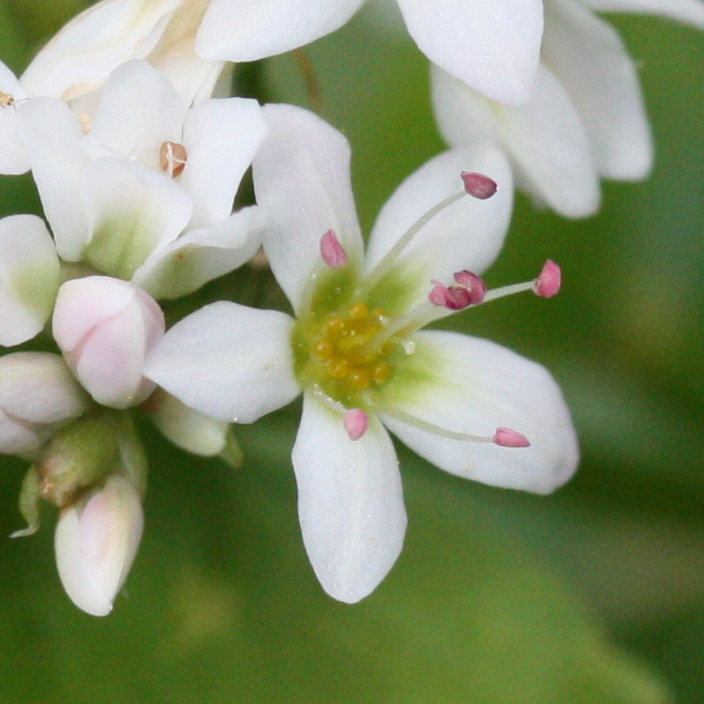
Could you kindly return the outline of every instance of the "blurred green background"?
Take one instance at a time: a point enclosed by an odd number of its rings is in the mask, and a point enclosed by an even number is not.
[[[371,597],[354,607],[327,598],[313,576],[301,544],[289,458],[299,409],[297,404],[238,432],[247,459],[242,470],[188,456],[167,445],[145,424],[143,429],[152,464],[144,540],[130,577],[112,615],[101,621],[81,613],[64,597],[52,560],[53,513],[47,508],[41,533],[29,539],[0,539],[0,696],[2,704],[277,703],[653,704],[672,701],[700,704],[704,687],[704,545],[702,462],[704,454],[704,246],[704,40],[695,30],[654,18],[612,17],[638,63],[658,150],[653,177],[640,184],[606,184],[601,214],[580,222],[565,221],[519,198],[506,249],[487,277],[492,285],[528,279],[548,256],[561,263],[566,281],[561,295],[548,303],[529,296],[509,299],[452,319],[455,327],[496,340],[547,365],[563,385],[581,437],[584,458],[576,479],[552,497],[535,497],[465,482],[436,470],[400,448],[409,521],[407,545],[391,575]],[[305,50],[320,85],[325,117],[346,133],[354,149],[354,179],[362,221],[368,229],[381,205],[403,177],[442,148],[429,111],[426,62],[403,34],[388,35],[372,7],[339,32]],[[86,2],[79,0],[0,0],[0,57],[19,73],[40,45]],[[290,54],[246,69],[236,77],[242,92],[265,99],[311,105],[297,61]],[[225,294],[274,306],[281,301],[266,275],[246,271],[211,286],[188,306]],[[15,500],[24,467],[3,457],[0,535],[22,527]],[[39,209],[30,178],[0,178],[0,210],[2,215]]]

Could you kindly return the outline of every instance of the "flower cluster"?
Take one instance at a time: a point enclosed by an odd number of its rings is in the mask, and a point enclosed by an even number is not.
[[[382,209],[364,249],[350,185],[348,142],[337,130],[303,108],[227,96],[231,62],[255,61],[299,47],[339,28],[360,8],[364,0],[102,0],[67,24],[38,54],[19,78],[0,63],[0,174],[31,172],[45,216],[17,214],[0,219],[0,345],[23,348],[0,356],[0,451],[31,462],[20,493],[20,510],[29,525],[14,536],[37,531],[42,498],[57,507],[56,556],[60,578],[73,603],[94,616],[108,614],[136,555],[142,531],[147,462],[133,418],[145,412],[168,439],[192,453],[240,461],[230,424],[251,423],[303,394],[303,413],[292,456],[299,494],[299,513],[304,545],[323,588],[336,599],[353,603],[367,596],[389,572],[403,545],[406,520],[397,457],[388,430],[439,469],[497,486],[546,493],[563,484],[577,468],[578,452],[574,428],[559,388],[546,369],[495,344],[457,333],[422,329],[435,321],[523,290],[548,299],[560,289],[560,269],[550,260],[532,281],[491,289],[481,276],[500,253],[512,214],[514,184],[569,218],[588,215],[598,208],[600,178],[641,179],[651,166],[651,142],[633,65],[617,35],[594,11],[652,11],[704,28],[704,4],[698,0],[544,0],[481,2],[396,0],[410,36],[432,63],[432,98],[440,131],[451,146],[406,178]],[[242,266],[261,248],[294,313],[260,310],[229,301],[214,301],[165,329],[169,303]],[[245,207],[234,207],[241,180],[251,168],[255,191]]]

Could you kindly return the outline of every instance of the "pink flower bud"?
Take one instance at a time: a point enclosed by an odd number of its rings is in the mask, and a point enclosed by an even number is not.
[[[104,486],[85,499],[62,510],[56,527],[55,540],[56,562],[60,578],[66,592],[77,607],[92,615],[99,616],[107,615],[112,609],[114,598],[125,581],[137,551],[143,530],[143,515],[139,495],[132,483],[120,475],[113,475]]]
[[[164,316],[157,303],[143,290],[128,282],[104,276],[91,276],[64,283],[59,290],[53,317],[53,335],[67,363],[83,386],[98,403],[115,408],[124,408],[142,403],[156,385],[143,377],[142,370],[145,357],[165,332]]]

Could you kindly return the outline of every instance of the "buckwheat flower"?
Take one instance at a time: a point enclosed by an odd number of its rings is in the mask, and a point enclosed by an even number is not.
[[[43,444],[58,428],[86,412],[91,402],[73,377],[60,356],[44,352],[16,352],[0,356],[0,453],[28,457],[33,457]]]
[[[631,181],[644,178],[651,169],[653,149],[649,125],[639,85],[636,68],[617,32],[590,10],[609,10],[660,14],[704,29],[704,4],[698,0],[676,0],[672,3],[653,0],[550,0],[545,2],[545,22],[540,63],[529,101],[520,105],[503,105],[483,95],[437,66],[432,71],[433,104],[440,131],[450,146],[461,146],[479,137],[491,140],[504,150],[512,164],[517,185],[537,201],[568,217],[579,218],[595,213],[600,203],[599,178]]]
[[[143,530],[143,515],[139,492],[129,480],[119,475],[113,475],[105,483],[74,503],[62,509],[56,526],[55,539],[56,562],[60,578],[66,592],[77,607],[92,615],[99,616],[107,615],[112,610],[114,598],[124,583],[136,554]]]
[[[101,273],[132,281],[158,299],[184,295],[247,261],[260,245],[256,230],[258,211],[255,206],[233,213],[233,201],[241,179],[266,132],[258,103],[253,100],[236,98],[204,101],[189,110],[163,75],[143,61],[131,61],[117,68],[106,83],[89,132],[85,134],[80,119],[64,102],[50,98],[36,98],[20,105],[21,128],[44,210],[52,230],[59,256],[66,262],[83,261]]]
[[[88,8],[64,26],[30,63],[20,79],[27,92],[34,96],[47,96],[70,101],[101,88],[114,67],[132,59],[145,59],[167,73],[187,104],[210,97],[223,62],[200,59],[192,52],[195,35],[207,3],[200,0],[104,0]]]
[[[398,461],[386,427],[429,462],[451,473],[493,485],[547,493],[571,477],[577,462],[576,441],[569,414],[556,383],[542,367],[490,342],[451,332],[421,331],[425,325],[465,308],[520,290],[531,290],[543,297],[553,296],[559,287],[559,268],[549,261],[536,281],[489,291],[478,274],[497,257],[507,228],[512,204],[511,173],[500,151],[486,145],[439,155],[408,178],[384,206],[372,232],[365,256],[349,180],[349,146],[342,135],[306,110],[282,105],[263,109],[272,132],[254,161],[256,198],[270,210],[273,222],[263,241],[273,271],[293,307],[295,318],[281,312],[257,310],[229,302],[215,302],[180,321],[163,337],[145,363],[145,374],[192,408],[224,421],[250,423],[303,393],[303,413],[292,456],[298,487],[298,507],[303,539],[314,570],[324,589],[336,599],[354,603],[369,594],[387,574],[402,548],[406,523]],[[468,194],[488,195],[495,185],[496,195],[481,200]]]
[[[102,85],[107,75],[118,64],[132,58],[145,59],[167,72],[188,102],[209,97],[224,61],[254,61],[295,49],[340,28],[364,5],[362,0],[192,0],[104,0],[77,16],[39,53],[21,78],[33,95],[47,95],[69,99]],[[433,61],[489,97],[513,104],[527,99],[537,64],[542,30],[542,0],[498,0],[490,4],[476,0],[444,0],[432,4],[421,0],[397,0],[410,34],[421,50]]]
[[[165,331],[164,316],[158,304],[143,290],[128,282],[104,276],[89,276],[65,282],[59,289],[52,320],[52,333],[57,344],[64,354],[66,362],[83,386],[99,404],[115,408],[125,408],[136,405],[145,400],[154,389],[154,383],[144,378],[142,372],[144,359]]]

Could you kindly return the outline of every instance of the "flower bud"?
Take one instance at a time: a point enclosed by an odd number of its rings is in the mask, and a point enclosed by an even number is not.
[[[0,453],[33,457],[42,445],[57,428],[88,411],[90,400],[77,383],[59,355],[41,352],[17,352],[0,357]]]
[[[66,592],[77,607],[92,615],[105,616],[112,610],[114,598],[126,579],[137,551],[143,528],[143,512],[138,492],[130,481],[119,475],[112,475],[103,486],[80,501],[62,509],[56,528],[55,539],[56,562],[60,578]]]
[[[77,494],[103,480],[104,477],[114,472],[120,461],[118,439],[115,425],[109,415],[103,413],[82,417],[56,432],[42,452],[36,463],[36,469],[39,477],[41,494],[43,498],[61,508],[73,502]]]
[[[115,408],[124,408],[141,403],[154,390],[155,384],[142,376],[142,368],[145,357],[165,331],[164,317],[159,305],[143,290],[126,281],[102,276],[91,276],[64,283],[59,290],[53,314],[53,335],[65,358],[68,365],[85,388],[98,403]]]

